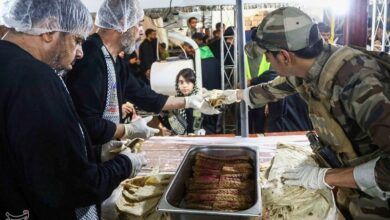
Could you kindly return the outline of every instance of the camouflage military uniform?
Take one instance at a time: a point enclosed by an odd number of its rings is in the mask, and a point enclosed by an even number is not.
[[[370,162],[369,165],[361,164],[356,170],[358,178],[355,175],[355,180],[362,191],[364,187],[373,187],[372,184],[377,184],[381,190],[390,192],[390,104],[389,100],[390,92],[390,73],[377,64],[375,60],[364,56],[360,56],[352,59],[339,69],[329,91],[331,91],[330,99],[330,103],[326,103],[329,107],[330,112],[342,128],[350,141],[358,157],[364,156],[380,149],[381,153],[380,158]],[[292,77],[279,77],[268,83],[255,86],[249,90],[250,106],[255,107],[262,106],[269,102],[275,101],[289,95],[299,92],[303,99],[309,102],[308,97],[316,98],[320,96],[318,89],[320,87],[319,82],[320,74],[328,58],[338,49],[333,46],[325,45],[324,51],[317,58],[315,63],[308,72],[304,78]],[[390,215],[387,202],[377,201],[373,205],[367,204],[365,211],[369,213],[371,208],[383,208],[382,213],[376,209],[375,212],[385,218],[390,218]],[[362,204],[362,197],[371,198],[366,193],[359,194],[360,200],[356,202]],[[374,176],[374,180],[367,180],[366,178],[370,173]],[[381,199],[389,198],[389,193],[383,192],[378,192],[386,194]]]

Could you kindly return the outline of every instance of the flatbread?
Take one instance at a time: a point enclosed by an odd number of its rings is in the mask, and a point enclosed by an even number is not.
[[[141,150],[142,144],[143,144],[145,140],[141,138],[136,138],[129,140],[127,143],[122,145],[121,148],[116,148],[110,151],[110,153],[119,153],[126,149],[126,148],[130,148],[132,153],[137,153],[143,151]]]
[[[122,195],[116,203],[118,209],[122,212],[137,216],[142,216],[147,213],[148,213],[157,206],[158,203],[160,199],[160,197],[153,198],[139,202],[131,203],[129,203]]]
[[[137,177],[123,181],[121,184],[123,187],[122,195],[120,197],[116,202],[117,209],[118,209],[120,214],[119,217],[121,219],[137,219],[141,220],[148,219],[161,219],[165,218],[164,216],[159,214],[155,213],[155,209],[160,199],[171,179],[172,175],[168,174],[157,174],[159,175],[143,176]]]
[[[125,187],[129,187],[133,186],[140,187],[147,185],[168,185],[172,176],[171,174],[157,174],[159,175],[145,176],[140,176],[125,180],[120,184],[124,186]]]
[[[267,171],[262,173],[263,177],[262,180],[268,181],[262,184],[268,186],[262,189],[263,214],[268,212],[270,220],[293,219],[308,220],[325,219],[333,205],[332,195],[330,190],[312,190],[297,186],[288,186],[283,184],[281,178],[284,171],[289,168],[297,167],[303,164],[317,166],[313,158],[310,149],[306,149],[302,147],[282,144],[278,144],[275,156],[273,159],[271,164]]]
[[[220,97],[213,99],[210,98],[208,99],[205,100],[213,107],[216,107],[221,106],[224,102],[226,98],[225,96],[220,96]]]
[[[166,187],[161,185],[157,186],[149,185],[144,185],[146,186],[136,188],[132,188],[128,190],[123,190],[122,194],[126,199],[127,201],[132,202],[137,202],[145,200],[156,197],[160,197],[163,194]]]
[[[205,97],[205,100],[213,107],[217,107],[222,105],[227,97],[224,95],[222,95],[222,90],[210,90],[212,91],[207,91],[207,97]]]

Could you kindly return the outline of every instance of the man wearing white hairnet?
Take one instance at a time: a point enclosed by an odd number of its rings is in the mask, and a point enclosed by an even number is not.
[[[76,109],[84,122],[94,144],[103,144],[102,153],[111,148],[118,142],[113,141],[109,142],[109,148],[106,143],[112,139],[140,137],[147,138],[159,131],[148,127],[145,122],[151,119],[140,119],[130,124],[122,124],[120,106],[124,103],[124,99],[127,99],[144,110],[158,113],[162,110],[185,108],[195,108],[206,114],[215,114],[219,112],[212,107],[199,95],[185,97],[170,97],[156,93],[147,86],[140,84],[129,71],[127,63],[117,55],[122,51],[132,54],[139,39],[139,30],[138,23],[143,19],[144,13],[137,0],[105,0],[97,12],[95,24],[99,28],[96,34],[91,35],[83,45],[85,56],[75,64],[74,70],[67,75],[67,83],[71,95],[75,103]]]
[[[94,204],[99,204],[111,194],[121,181],[136,174],[142,165],[144,158],[127,150],[107,162],[97,165],[88,136],[75,110],[70,96],[59,74],[71,69],[74,61],[83,57],[81,42],[88,34],[92,27],[92,19],[86,7],[78,0],[6,0],[0,10],[0,15],[8,31],[0,42],[0,210],[0,217],[10,219],[98,219],[99,207]]]

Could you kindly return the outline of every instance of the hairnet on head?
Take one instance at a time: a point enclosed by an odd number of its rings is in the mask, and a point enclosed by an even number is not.
[[[112,29],[116,30],[120,32],[125,32],[129,29],[137,24],[142,20],[144,16],[144,12],[140,5],[139,0],[105,0],[100,7],[96,15],[95,25],[102,28],[108,29]]]
[[[16,31],[26,33],[33,35],[37,35],[49,32],[64,32],[73,33],[85,37],[87,37],[92,29],[92,19],[88,10],[80,0],[4,0],[3,6],[0,10],[0,16],[2,19],[3,24],[9,28],[14,28]]]

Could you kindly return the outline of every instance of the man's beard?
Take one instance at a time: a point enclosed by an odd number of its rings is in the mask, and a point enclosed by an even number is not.
[[[133,31],[126,33],[122,35],[121,42],[121,43],[123,50],[126,54],[130,54],[134,52],[137,48],[139,45],[141,41],[141,38],[139,37],[135,39],[134,38],[137,34]],[[137,29],[136,31],[138,31]]]
[[[64,38],[63,37],[61,42],[61,39],[57,44],[55,48],[52,53],[50,62],[49,64],[53,69],[60,77],[64,77],[67,73],[70,70],[63,64],[61,64],[61,60],[63,60],[67,53],[65,45],[64,41],[63,43]]]
[[[123,49],[123,50],[126,54],[130,54],[134,52],[137,48],[137,47],[139,40],[137,39],[133,40],[135,39],[123,38],[122,37],[122,42],[121,42]]]
[[[61,65],[60,60],[62,59],[61,55],[62,53],[60,50],[59,52],[54,55],[56,56],[53,56],[50,66],[53,68],[57,75],[59,75],[61,77],[65,77],[66,75],[69,71],[67,68]]]

